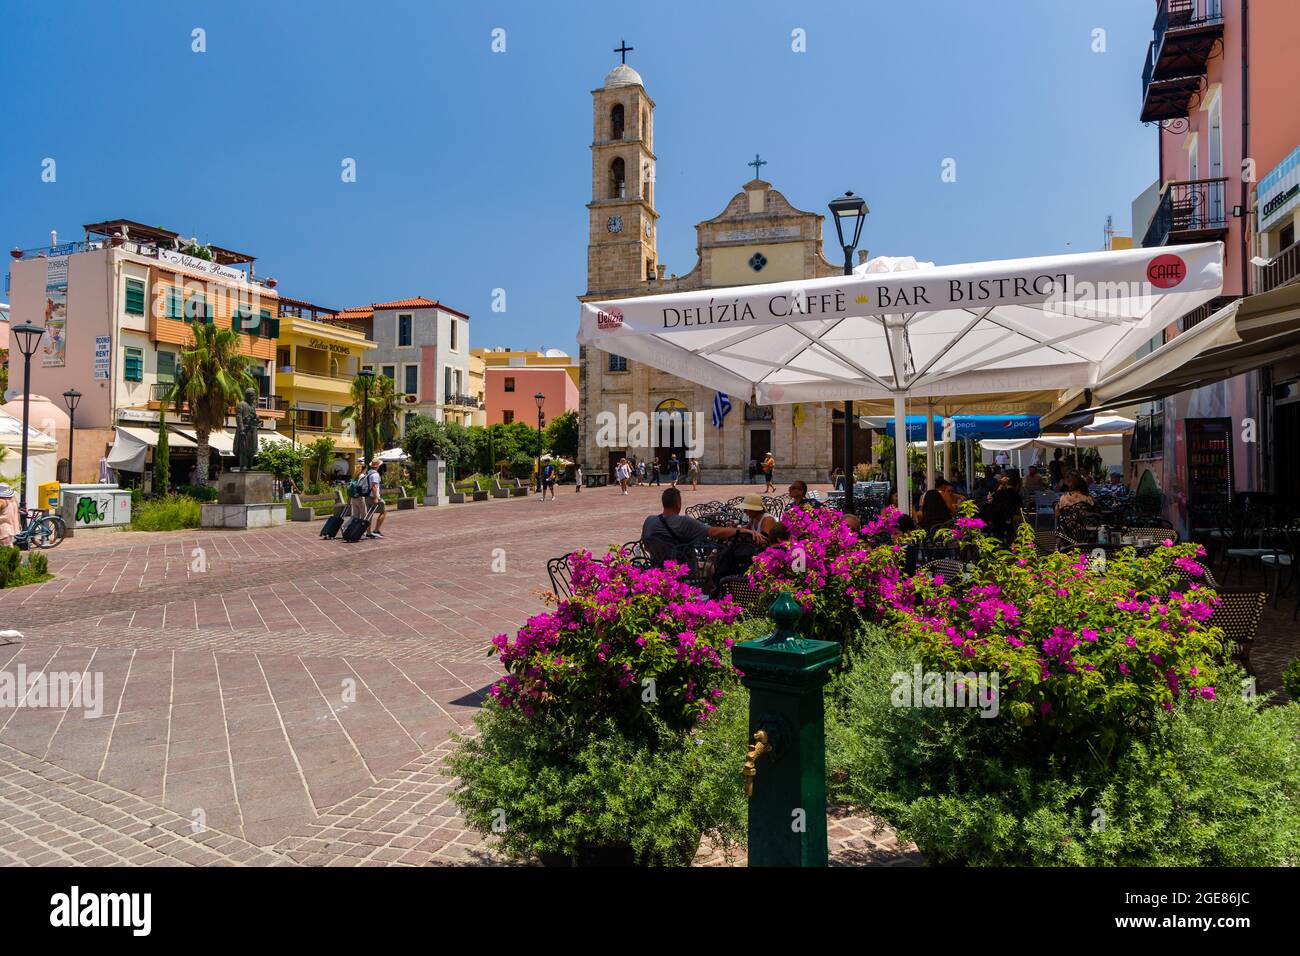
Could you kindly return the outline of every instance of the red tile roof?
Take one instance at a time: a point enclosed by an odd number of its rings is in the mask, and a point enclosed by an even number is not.
[[[421,296],[345,309],[334,317],[343,321],[370,318],[376,310],[408,309],[437,308],[454,314],[468,320],[470,318],[468,314],[437,301]]]

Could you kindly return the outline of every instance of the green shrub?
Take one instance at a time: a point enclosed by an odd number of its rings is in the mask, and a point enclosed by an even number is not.
[[[219,495],[218,489],[214,486],[204,485],[182,485],[177,488],[177,494],[190,497],[200,502],[209,502],[216,501]]]
[[[1300,658],[1296,658],[1287,665],[1282,674],[1282,682],[1284,691],[1293,701],[1300,702]]]
[[[1300,818],[1293,809],[1300,796],[1300,706],[1262,708],[1262,702],[1226,692],[1213,700],[1185,700],[1169,712],[1158,711],[1145,731],[1115,739],[1109,748],[1094,750],[1090,759],[1068,759],[1068,748],[1045,746],[1041,729],[1002,716],[986,720],[976,710],[892,706],[895,673],[909,673],[920,657],[877,629],[855,643],[851,660],[828,687],[827,765],[832,797],[853,803],[897,826],[901,838],[914,840],[930,862],[984,865],[1054,865],[1271,866],[1300,864]],[[1233,685],[1239,674],[1226,674],[1221,686]]]
[[[648,746],[643,732],[631,739],[612,720],[598,732],[578,730],[570,723],[531,716],[489,700],[475,720],[480,736],[463,742],[449,763],[459,779],[454,797],[470,826],[486,836],[498,836],[503,853],[523,859],[542,854],[580,855],[584,849],[630,844],[639,865],[688,866],[704,833],[726,848],[743,843],[746,825],[746,806],[739,770],[746,756],[747,696],[740,687],[724,697],[717,712],[687,739],[661,725],[658,746]]]
[[[133,503],[131,529],[139,531],[166,531],[199,527],[201,519],[201,505],[199,501],[187,495],[171,494],[166,496]]]
[[[2,547],[0,551],[0,589],[18,587],[30,584],[39,583],[52,579],[53,575],[49,573],[47,555],[37,551],[29,552],[25,564],[22,558],[22,552],[16,547]]]

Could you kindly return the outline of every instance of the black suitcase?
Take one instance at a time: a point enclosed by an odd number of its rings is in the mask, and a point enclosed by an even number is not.
[[[349,518],[343,528],[342,538],[345,542],[354,543],[360,540],[363,535],[368,531],[375,508],[373,504],[368,510],[364,518],[354,517]]]
[[[320,538],[333,540],[338,534],[343,525],[346,515],[345,511],[338,514],[331,514],[326,520],[320,533]]]

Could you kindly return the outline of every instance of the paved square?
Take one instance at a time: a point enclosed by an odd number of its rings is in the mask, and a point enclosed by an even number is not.
[[[81,708],[19,707],[0,711],[0,864],[194,863],[415,864],[501,862],[462,822],[446,794],[452,783],[440,769],[453,733],[466,729],[499,668],[487,652],[490,638],[544,609],[546,559],[582,547],[601,549],[637,538],[645,515],[658,511],[659,489],[567,489],[552,503],[530,497],[390,513],[385,539],[350,544],[319,539],[320,522],[247,532],[101,533],[73,538],[49,555],[55,581],[0,593],[0,629],[18,629],[25,639],[0,645],[0,670],[102,676],[101,716],[91,717]],[[830,828],[835,858],[840,863],[911,863],[917,856],[862,819],[835,817]],[[1278,636],[1260,638],[1262,660],[1289,660],[1290,605],[1268,615]],[[685,505],[757,490],[757,486],[684,488]],[[698,863],[736,864],[705,846]],[[1277,676],[1261,668],[1261,687],[1275,689]]]

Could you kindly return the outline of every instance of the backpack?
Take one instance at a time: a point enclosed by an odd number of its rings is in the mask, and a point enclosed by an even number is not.
[[[353,479],[347,484],[348,497],[353,498],[366,497],[369,492],[369,471],[361,476]]]

